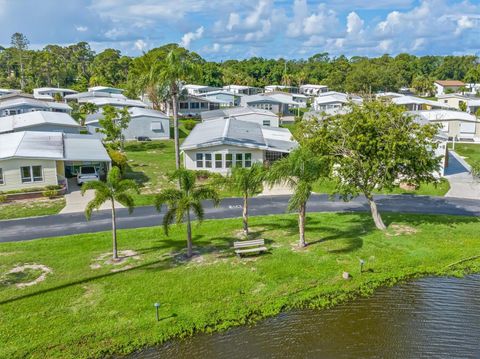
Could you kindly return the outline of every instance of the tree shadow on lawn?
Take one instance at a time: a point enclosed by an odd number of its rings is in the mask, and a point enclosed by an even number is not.
[[[127,179],[131,179],[136,181],[139,186],[144,187],[145,183],[149,182],[150,181],[150,177],[146,175],[143,171],[135,171],[132,167],[131,165],[127,165],[127,166],[124,177]]]
[[[480,223],[480,218],[473,216],[459,216],[455,215],[435,214],[423,214],[399,213],[385,212],[381,214],[383,219],[388,228],[390,224],[402,222],[407,225],[415,226],[419,226],[428,224],[439,225],[444,225],[450,227],[454,227],[460,224]]]
[[[161,149],[165,149],[167,147],[165,142],[155,142],[151,141],[153,142],[146,142],[128,143],[125,147],[126,152],[141,152],[151,150]]]

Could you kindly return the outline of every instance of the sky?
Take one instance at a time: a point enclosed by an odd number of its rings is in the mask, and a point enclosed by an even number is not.
[[[30,41],[30,47],[36,49],[49,44],[66,45],[86,40],[95,51],[111,48],[120,49],[124,55],[134,56],[167,43],[178,43],[209,60],[241,59],[255,56],[292,59],[307,58],[316,53],[327,52],[332,56],[378,56],[387,53],[393,55],[404,52],[420,55],[480,54],[480,0],[246,0],[5,0],[0,0],[0,45],[9,46],[11,33],[18,32],[24,33]]]

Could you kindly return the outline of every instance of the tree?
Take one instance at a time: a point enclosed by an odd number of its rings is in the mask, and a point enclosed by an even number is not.
[[[467,112],[467,103],[464,101],[459,101],[459,109],[464,112]]]
[[[116,201],[127,207],[130,213],[132,213],[134,208],[134,200],[130,193],[134,192],[139,193],[138,187],[135,181],[126,179],[122,179],[120,171],[117,167],[113,167],[108,174],[106,182],[97,181],[87,182],[82,185],[81,192],[83,196],[87,190],[94,190],[95,192],[94,198],[88,203],[85,212],[86,220],[90,220],[92,212],[94,209],[98,210],[102,204],[110,201],[111,205],[113,251],[113,259],[118,259],[117,247],[116,216],[115,201]]]
[[[216,207],[219,203],[219,197],[216,190],[207,186],[200,186],[196,185],[196,174],[192,171],[182,169],[178,169],[172,175],[172,179],[178,180],[179,184],[179,189],[164,189],[156,196],[155,203],[156,210],[160,212],[163,205],[167,204],[167,210],[163,220],[164,233],[168,235],[170,225],[175,222],[178,224],[186,221],[187,229],[187,257],[191,257],[193,253],[191,221],[192,212],[200,223],[204,218],[204,211],[201,201],[211,199]]]
[[[15,50],[17,58],[20,68],[20,78],[21,90],[23,91],[25,87],[24,70],[24,53],[28,48],[29,42],[27,38],[24,34],[16,32],[12,35],[11,40],[11,45]]]
[[[421,95],[425,95],[429,96],[433,93],[435,88],[433,84],[433,80],[426,76],[422,75],[417,75],[419,76],[414,77],[412,81],[411,85],[415,90],[415,91]]]
[[[439,129],[438,125],[420,123],[413,117],[408,115],[398,106],[375,101],[368,101],[362,106],[351,105],[351,111],[343,115],[338,115],[325,118],[310,128],[310,133],[305,138],[313,152],[319,147],[318,143],[328,143],[328,151],[334,164],[334,175],[336,179],[336,193],[340,194],[345,201],[357,196],[362,193],[368,201],[373,219],[377,228],[382,230],[386,229],[373,196],[374,191],[390,190],[397,186],[399,181],[418,186],[426,182],[438,182],[435,174],[439,169],[441,159],[434,154],[438,144],[436,139]]]
[[[99,121],[100,126],[97,130],[97,132],[101,133],[105,136],[104,138],[104,142],[108,143],[110,147],[114,149],[118,149],[120,147],[123,151],[124,144],[124,140],[123,131],[128,127],[131,117],[127,107],[120,110],[112,106],[108,105],[103,107],[103,117]]]
[[[328,158],[318,154],[314,154],[306,147],[299,147],[287,156],[275,162],[268,171],[266,175],[266,180],[270,185],[279,184],[286,184],[293,190],[293,194],[289,201],[288,208],[289,211],[298,211],[299,243],[299,247],[306,247],[305,233],[307,202],[311,195],[313,184],[322,178],[326,178],[330,172],[330,168]]]
[[[230,188],[242,194],[243,200],[243,210],[242,214],[244,235],[248,236],[249,232],[248,221],[248,199],[253,196],[259,194],[263,190],[264,171],[262,165],[258,163],[254,163],[250,168],[238,167],[234,167],[227,178],[227,182]]]
[[[159,65],[158,79],[169,88],[173,112],[174,135],[175,147],[175,154],[176,168],[180,169],[180,154],[179,131],[178,108],[178,99],[180,95],[181,85],[181,81],[187,81],[198,76],[200,72],[200,67],[198,63],[198,58],[184,48],[176,47],[171,50],[166,57]]]

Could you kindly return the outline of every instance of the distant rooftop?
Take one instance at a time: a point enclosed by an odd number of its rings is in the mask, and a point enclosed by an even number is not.
[[[81,127],[71,116],[65,113],[46,111],[34,111],[21,114],[2,117],[0,120],[0,133],[16,131],[25,128],[42,124],[50,124],[68,127]]]

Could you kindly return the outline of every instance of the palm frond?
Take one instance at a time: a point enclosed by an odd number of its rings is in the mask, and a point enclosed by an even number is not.
[[[205,200],[209,199],[213,201],[214,206],[218,206],[220,202],[220,200],[218,192],[214,189],[209,186],[202,186],[194,189],[192,193],[192,198],[193,198],[197,201]]]
[[[196,217],[199,222],[202,222],[204,218],[204,210],[202,205],[198,202],[193,202],[191,205],[191,206],[193,213]]]
[[[118,193],[114,198],[121,204],[128,208],[128,210],[130,214],[133,212],[134,208],[134,200],[132,196],[130,194],[126,193]]]
[[[155,202],[154,204],[156,208],[156,210],[160,212],[161,210],[162,205],[167,204],[175,203],[175,202],[180,200],[183,196],[183,192],[177,189],[172,188],[170,189],[165,189],[160,192],[155,198]]]
[[[110,193],[111,190],[108,185],[103,182],[99,181],[93,181],[89,182],[86,182],[82,185],[81,190],[82,197],[84,195],[87,190],[93,190],[104,193]]]
[[[85,216],[87,220],[90,220],[93,210],[98,210],[98,208],[108,200],[111,200],[111,197],[107,196],[102,193],[96,192],[95,197],[89,202],[88,203],[85,209]]]
[[[137,193],[139,193],[139,189],[137,184],[134,180],[128,179],[124,179],[122,180],[116,184],[115,189],[116,192],[122,192],[131,191]]]
[[[176,210],[177,210],[176,207],[169,207],[169,208],[163,218],[163,227],[165,235],[169,236],[169,226],[174,222]]]
[[[295,211],[299,209],[301,205],[305,204],[307,202],[311,195],[312,188],[312,184],[308,182],[300,181],[294,189],[293,195],[291,197],[288,204],[288,211]]]

